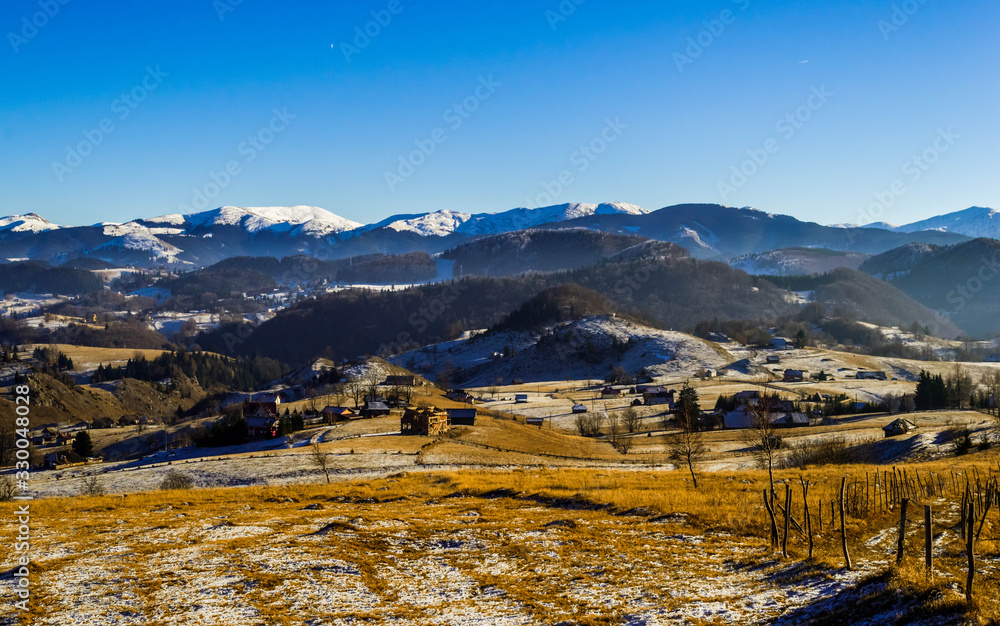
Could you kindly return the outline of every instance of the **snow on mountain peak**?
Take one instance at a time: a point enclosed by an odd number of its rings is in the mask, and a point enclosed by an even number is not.
[[[1000,211],[984,207],[973,207],[961,211],[939,216],[898,227],[897,231],[909,233],[927,230],[935,230],[954,233],[976,238],[982,237],[993,238],[1000,238]]]
[[[10,216],[0,218],[0,231],[5,231],[18,233],[23,232],[30,232],[35,233],[58,229],[62,227],[49,222],[40,216],[34,213],[28,213],[24,215]]]
[[[182,227],[186,225],[190,228],[218,226],[229,226],[240,227],[251,233],[267,230],[282,232],[296,230],[317,236],[322,236],[354,230],[362,225],[320,208],[308,206],[274,207],[245,207],[224,206],[218,208],[188,215],[171,214],[141,221],[146,224]]]
[[[400,232],[410,232],[423,236],[446,236],[456,233],[470,236],[487,235],[526,229],[548,223],[564,221],[595,215],[623,214],[642,215],[649,212],[640,207],[622,202],[611,202],[602,204],[590,204],[570,203],[533,209],[519,208],[499,213],[488,213],[472,214],[446,210],[425,214],[396,216],[362,229],[388,228]]]

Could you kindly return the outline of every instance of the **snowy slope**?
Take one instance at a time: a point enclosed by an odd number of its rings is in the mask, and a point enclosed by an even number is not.
[[[423,236],[445,236],[455,233],[471,236],[493,234],[521,230],[549,223],[558,222],[595,215],[627,214],[634,215],[645,215],[648,211],[638,206],[620,202],[598,204],[587,204],[571,203],[533,209],[519,208],[499,213],[470,214],[447,210],[418,215],[397,216],[361,229],[363,231],[382,227],[401,232],[410,232]]]
[[[97,252],[115,249],[150,252],[160,257],[166,257],[173,258],[184,251],[183,250],[158,238],[150,233],[136,230],[131,232],[126,232],[95,248]]]
[[[968,209],[934,217],[902,226],[897,226],[884,222],[876,222],[860,226],[864,228],[873,228],[903,233],[912,233],[924,231],[937,231],[953,233],[975,238],[987,238],[1000,239],[1000,211],[983,207],[973,207]],[[858,227],[852,224],[837,224],[833,227]]]
[[[940,216],[898,227],[896,231],[909,233],[925,230],[937,230],[955,233],[977,238],[982,237],[1000,239],[1000,211],[982,207],[973,207],[965,210]]]
[[[21,216],[12,216],[0,218],[0,231],[12,232],[16,233],[25,232],[31,232],[35,233],[58,229],[62,227],[51,223],[34,213],[29,213]]]
[[[263,231],[288,232],[293,230],[317,236],[351,231],[362,225],[320,208],[305,206],[281,207],[251,207],[245,208],[226,206],[198,213],[185,215],[171,214],[145,220],[139,220],[142,224],[182,227],[187,231],[194,229],[207,229],[214,226],[230,226],[239,227],[250,233],[255,233]]]

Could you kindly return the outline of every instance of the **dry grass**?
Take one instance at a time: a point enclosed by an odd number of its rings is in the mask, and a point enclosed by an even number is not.
[[[169,599],[178,614],[201,611],[207,623],[301,623],[294,617],[308,614],[320,620],[391,619],[413,624],[466,623],[469,615],[519,615],[524,619],[498,623],[622,623],[638,616],[686,615],[688,623],[711,623],[723,618],[690,611],[705,604],[725,605],[732,621],[776,620],[783,606],[806,623],[843,623],[859,617],[859,609],[876,616],[889,609],[915,617],[938,614],[985,624],[999,618],[1000,512],[992,510],[977,548],[981,572],[977,582],[978,603],[966,608],[960,594],[965,575],[953,498],[937,500],[935,577],[928,583],[920,568],[921,529],[915,515],[903,568],[888,567],[894,561],[896,510],[849,518],[847,528],[855,565],[870,573],[855,590],[843,566],[838,533],[830,529],[828,504],[824,504],[822,531],[815,520],[815,559],[806,562],[806,542],[793,530],[787,562],[767,549],[767,525],[761,497],[768,480],[764,471],[704,475],[699,491],[679,472],[537,468],[508,471],[465,471],[402,475],[340,484],[141,493],[127,496],[43,500],[32,504],[39,584],[32,615],[37,623],[101,623],[87,611],[100,606],[104,618],[130,611],[148,623],[173,623],[162,607]],[[776,473],[781,495],[786,483],[794,486],[793,515],[802,520],[800,478],[810,481],[813,519],[819,502],[835,500],[842,476],[861,477],[885,467],[851,466]],[[953,460],[920,465],[921,475],[996,471],[996,454],[957,465]],[[781,595],[771,609],[745,606],[746,595]],[[837,582],[808,602],[787,595],[791,590],[815,588]],[[828,606],[822,616],[809,612],[831,594],[844,607]],[[441,442],[420,452],[430,457],[460,443]],[[94,575],[107,585],[98,591],[84,585]],[[11,526],[0,528],[0,542],[9,543]],[[1,505],[0,514],[8,520],[13,506]]]

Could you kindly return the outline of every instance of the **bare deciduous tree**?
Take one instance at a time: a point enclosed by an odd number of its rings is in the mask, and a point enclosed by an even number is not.
[[[576,426],[579,433],[585,437],[593,437],[599,435],[604,425],[604,414],[596,412],[578,414],[576,420]]]
[[[13,411],[9,418],[6,416],[0,420],[0,466],[9,466],[14,464],[16,447],[16,442]]]
[[[87,476],[83,479],[83,483],[81,487],[81,494],[88,496],[100,496],[105,494],[105,488],[100,478],[95,473]]]
[[[311,457],[313,462],[324,474],[328,483],[331,483],[330,474],[330,460],[329,453],[323,451],[321,442],[317,438],[311,445]]]
[[[344,386],[347,396],[353,400],[355,409],[359,408],[364,397],[366,388],[364,381],[359,378],[352,377],[345,382]]]
[[[622,421],[626,429],[630,433],[634,433],[638,431],[641,423],[640,417],[637,411],[633,408],[629,407],[622,412]]]
[[[1000,417],[1000,371],[995,371],[985,375],[981,383],[985,386],[990,402],[990,412],[996,416]],[[1000,426],[1000,421],[998,421],[998,426]]]
[[[756,404],[747,403],[747,412],[749,422],[748,427],[739,431],[739,439],[745,444],[751,447],[751,451],[760,466],[768,468],[770,491],[773,500],[774,495],[774,484],[773,471],[774,459],[781,444],[781,439],[777,433],[777,427],[771,419],[770,411],[767,406],[767,397],[763,393]]]
[[[678,404],[676,421],[679,431],[668,436],[667,441],[668,454],[672,461],[679,465],[687,465],[695,488],[699,487],[693,465],[700,460],[707,454],[708,450],[704,443],[699,423],[700,411],[695,390],[689,387],[685,387],[681,394],[681,400]]]

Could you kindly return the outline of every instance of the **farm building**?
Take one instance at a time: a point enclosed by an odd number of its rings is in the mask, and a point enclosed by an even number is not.
[[[585,413],[588,411],[587,407],[583,404],[575,404],[572,408],[572,414],[580,414]]]
[[[740,404],[736,409],[727,413],[723,417],[724,427],[728,429],[744,429],[753,427],[756,417],[755,412],[762,402],[766,406],[769,422],[780,428],[802,427],[810,425],[809,415],[796,410],[794,403],[787,400],[783,400],[776,396],[766,396],[762,401],[759,391],[745,391],[735,395]]]
[[[526,394],[516,394],[515,397],[515,402],[518,403],[528,403],[528,395]]]
[[[601,393],[601,399],[616,399],[622,396],[622,390],[611,387],[605,387]]]
[[[540,428],[545,424],[545,418],[541,417],[526,417],[526,424],[530,426],[537,426]]]
[[[917,427],[914,422],[903,418],[899,418],[883,428],[886,437],[891,437],[906,434],[918,428]]]
[[[401,421],[401,434],[405,435],[428,436],[437,436],[449,431],[449,418],[448,413],[441,411],[434,407],[421,410],[412,409],[405,411]]]
[[[454,426],[475,426],[475,423],[477,415],[477,409],[473,408],[462,408],[458,409],[447,409],[448,421],[449,425]]]
[[[884,381],[889,379],[884,371],[858,371],[856,375],[856,379],[861,380],[879,380]]]
[[[467,392],[463,390],[453,390],[447,393],[446,397],[451,400],[470,404],[474,403],[475,399],[472,395]]]
[[[362,418],[370,418],[389,415],[391,411],[388,405],[383,401],[376,401],[366,401],[363,406],[360,413]]]
[[[243,409],[243,416],[247,423],[248,435],[250,439],[272,438],[277,436],[278,420],[278,407],[280,400],[275,394],[259,394],[254,397],[265,401],[244,402]]]
[[[410,375],[389,375],[381,384],[381,386],[390,387],[411,387],[416,386],[416,376]]]
[[[784,372],[783,382],[803,382],[805,379],[805,373],[801,370],[786,369]]]
[[[46,454],[43,458],[43,464],[46,469],[54,469],[60,467],[82,464],[86,463],[86,459],[71,449],[64,449]]]
[[[773,354],[767,356],[766,361],[767,364],[781,364],[781,359],[780,355]]]
[[[646,406],[663,405],[667,405],[672,409],[675,403],[675,399],[676,391],[668,389],[664,387],[647,387],[643,395],[643,401]]]
[[[788,347],[791,342],[785,338],[776,337],[771,340],[770,344],[771,348],[778,350],[788,350]]]
[[[340,407],[328,406],[321,411],[321,415],[325,423],[330,424],[337,422],[350,420],[352,418],[357,416],[357,413],[353,410],[347,407]]]

